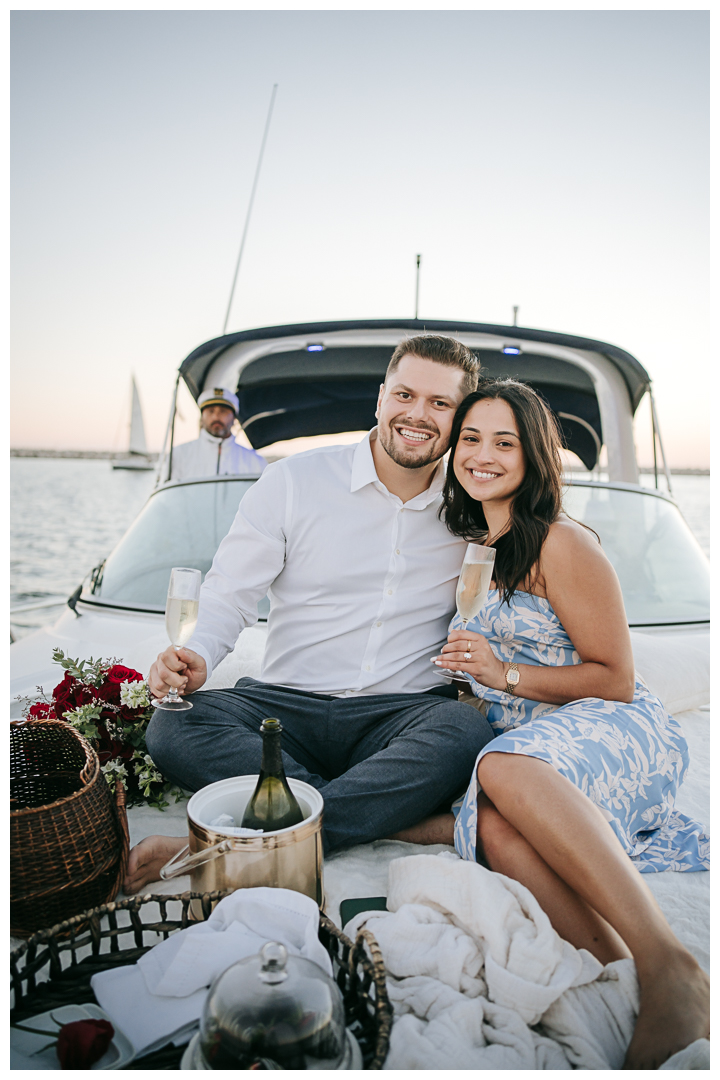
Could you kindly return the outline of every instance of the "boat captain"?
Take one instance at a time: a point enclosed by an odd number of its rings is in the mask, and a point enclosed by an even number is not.
[[[268,462],[255,451],[239,444],[231,433],[238,414],[239,401],[237,396],[225,387],[214,387],[203,392],[198,399],[201,415],[201,427],[198,439],[172,447],[171,479],[175,481],[207,476],[237,474],[249,476],[259,476]]]

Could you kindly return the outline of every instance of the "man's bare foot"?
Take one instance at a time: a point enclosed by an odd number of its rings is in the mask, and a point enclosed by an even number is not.
[[[710,1037],[709,1012],[709,978],[690,954],[683,951],[675,960],[667,963],[655,978],[644,979],[641,988],[640,1010],[631,1042],[622,1068],[640,1070],[657,1069],[671,1056],[688,1046],[697,1039]]]
[[[444,844],[454,846],[454,817],[452,813],[444,813],[426,819],[415,825],[391,835],[386,838],[412,843],[425,845]]]
[[[127,894],[135,894],[148,883],[160,881],[160,869],[187,844],[187,837],[174,837],[154,835],[144,839],[130,850],[127,871],[123,884],[123,891]]]

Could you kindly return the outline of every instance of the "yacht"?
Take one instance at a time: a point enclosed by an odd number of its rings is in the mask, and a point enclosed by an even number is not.
[[[596,530],[621,582],[637,669],[671,712],[680,717],[690,747],[691,769],[677,797],[677,808],[708,821],[709,751],[709,564],[671,495],[671,484],[651,396],[654,433],[659,455],[654,488],[640,486],[633,436],[633,417],[652,384],[648,373],[632,355],[612,345],[574,336],[509,326],[441,321],[387,320],[332,322],[271,327],[225,335],[200,345],[182,363],[177,376],[197,399],[204,389],[224,385],[238,393],[241,426],[256,450],[296,438],[367,430],[373,427],[377,393],[393,349],[404,337],[426,331],[458,337],[478,354],[486,376],[514,376],[539,390],[558,418],[567,444],[587,472],[567,475],[566,512]],[[36,698],[38,684],[49,690],[61,679],[51,654],[56,645],[71,657],[116,657],[146,675],[154,658],[168,643],[163,621],[170,568],[189,565],[207,573],[217,548],[255,477],[213,476],[175,482],[170,477],[176,404],[174,398],[153,492],[133,524],[106,559],[88,572],[56,622],[12,644],[11,716],[20,716],[23,700]],[[342,899],[387,895],[389,867],[397,857],[445,850],[391,841],[380,841],[330,855],[325,864],[326,912],[339,925]],[[644,874],[675,933],[707,970],[709,966],[709,872]],[[267,597],[258,604],[258,624],[242,632],[233,652],[216,668],[206,688],[232,686],[240,676],[259,676],[269,610]],[[144,806],[131,809],[128,821],[133,844],[153,833],[187,836],[186,809],[182,802],[161,813]],[[189,875],[145,887],[152,893],[178,894],[192,887]],[[703,1064],[678,1064],[677,1068],[709,1068],[704,1050]],[[666,474],[667,491],[659,490],[659,468]],[[607,463],[598,471],[604,446]]]
[[[566,512],[595,529],[620,578],[629,624],[634,634],[709,634],[709,564],[671,495],[657,487],[661,468],[671,489],[653,402],[652,415],[660,456],[653,489],[640,485],[633,435],[633,418],[644,395],[652,393],[650,375],[632,355],[614,345],[575,336],[520,327],[448,321],[378,320],[315,323],[269,327],[223,335],[199,346],[181,363],[154,490],[134,523],[104,561],[90,570],[56,622],[12,644],[11,715],[20,716],[22,700],[35,695],[38,684],[50,690],[59,677],[50,653],[56,645],[72,657],[115,656],[144,673],[165,645],[164,607],[171,566],[191,566],[207,573],[217,548],[255,477],[213,476],[178,482],[166,479],[171,473],[177,388],[181,378],[196,401],[203,389],[220,385],[233,388],[239,397],[239,421],[252,446],[259,450],[277,442],[303,437],[367,430],[373,427],[378,388],[393,350],[403,338],[422,331],[456,336],[476,352],[487,377],[513,376],[539,390],[558,418],[567,447],[579,458],[589,478],[567,477]],[[242,674],[257,674],[269,608],[267,597],[259,604],[257,626],[241,633],[235,651],[215,670],[210,686],[229,685]],[[600,480],[599,464],[603,446],[608,458]]]

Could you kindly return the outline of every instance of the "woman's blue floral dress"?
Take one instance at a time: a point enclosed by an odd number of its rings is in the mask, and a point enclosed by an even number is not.
[[[689,765],[688,747],[680,726],[637,676],[634,698],[630,704],[588,697],[562,706],[540,703],[472,682],[473,694],[485,700],[481,708],[497,735],[482,751],[477,760],[489,752],[517,753],[543,759],[571,781],[598,806],[640,872],[695,871],[709,868],[709,838],[701,824],[674,810],[675,796]],[[497,590],[491,590],[484,610],[467,628],[487,637],[498,659],[536,665],[563,666],[582,662],[548,600],[517,591],[509,604],[501,602]],[[477,769],[456,816],[455,847],[463,858],[475,861],[478,785]],[[450,628],[461,628],[462,622],[457,615]]]

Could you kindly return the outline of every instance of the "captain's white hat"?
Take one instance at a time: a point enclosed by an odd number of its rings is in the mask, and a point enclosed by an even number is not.
[[[206,407],[217,405],[221,405],[232,409],[236,417],[238,416],[239,402],[238,397],[227,388],[219,387],[214,387],[201,393],[197,402],[201,411]]]

